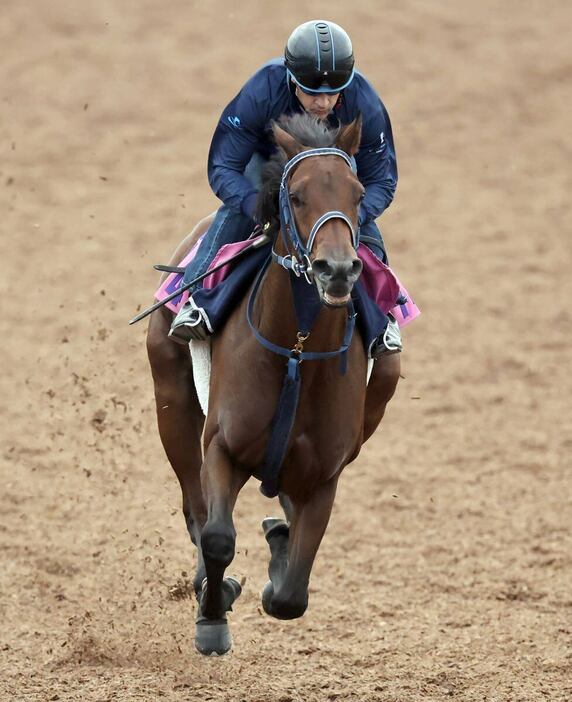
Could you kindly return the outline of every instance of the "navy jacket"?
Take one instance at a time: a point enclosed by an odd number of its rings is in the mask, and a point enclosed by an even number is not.
[[[214,193],[231,209],[252,216],[255,210],[256,192],[253,186],[242,174],[255,151],[267,159],[275,150],[269,123],[282,115],[304,111],[288,81],[283,58],[270,60],[254,74],[222,113],[213,137],[208,158],[208,178]],[[366,191],[360,212],[361,223],[377,218],[388,206],[393,198],[397,182],[397,169],[391,124],[385,108],[376,92],[363,75],[356,71],[351,83],[341,94],[337,104],[327,119],[332,126],[349,123],[361,113],[363,119],[361,145],[356,155],[357,174]]]

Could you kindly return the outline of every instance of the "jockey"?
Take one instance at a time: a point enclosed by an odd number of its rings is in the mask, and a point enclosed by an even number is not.
[[[376,92],[363,75],[354,69],[354,56],[350,38],[342,28],[331,21],[308,21],[294,29],[286,44],[284,58],[271,59],[251,77],[222,113],[213,137],[208,158],[208,177],[212,190],[224,203],[201,242],[196,255],[185,270],[184,284],[207,271],[220,246],[246,239],[254,230],[257,194],[260,187],[262,166],[275,151],[270,124],[281,116],[305,111],[333,127],[348,124],[361,114],[362,118],[361,145],[355,157],[356,173],[366,192],[359,211],[360,234],[376,240],[377,244],[366,243],[378,257],[387,262],[384,242],[375,220],[392,202],[397,182],[397,168],[390,120],[385,108]],[[188,301],[175,316],[169,335],[176,342],[187,344],[191,338],[204,339],[208,332],[199,311]],[[390,315],[387,326],[369,352],[373,358],[401,351],[402,345],[399,327]]]

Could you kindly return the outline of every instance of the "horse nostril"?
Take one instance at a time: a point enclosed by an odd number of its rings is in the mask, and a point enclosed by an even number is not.
[[[352,263],[351,271],[351,275],[355,276],[357,279],[361,273],[363,268],[363,264],[361,260],[357,257]]]
[[[332,268],[326,259],[315,259],[312,263],[312,269],[315,275],[319,277],[331,277],[333,272]]]
[[[363,265],[359,258],[342,261],[337,261],[325,258],[319,258],[312,261],[312,269],[314,274],[324,282],[329,281],[346,281],[357,279],[361,273]]]

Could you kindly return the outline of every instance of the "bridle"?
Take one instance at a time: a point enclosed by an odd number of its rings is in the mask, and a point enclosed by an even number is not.
[[[332,147],[323,147],[300,152],[288,161],[284,167],[279,194],[281,232],[288,255],[280,256],[272,247],[271,255],[259,271],[250,294],[247,306],[247,320],[252,333],[262,346],[274,353],[287,357],[291,361],[290,368],[306,360],[318,360],[341,356],[341,371],[345,373],[346,353],[351,343],[355,322],[355,312],[351,298],[347,305],[346,326],[342,343],[337,350],[325,352],[305,352],[303,343],[309,336],[318,311],[316,308],[308,315],[304,304],[304,300],[295,278],[291,279],[294,304],[298,324],[297,345],[291,349],[278,346],[261,335],[253,321],[254,305],[268,265],[274,261],[287,270],[292,271],[297,278],[303,275],[307,283],[313,284],[313,279],[310,255],[318,232],[325,223],[333,219],[340,219],[349,226],[353,246],[356,251],[359,243],[359,225],[355,230],[349,217],[341,211],[333,210],[324,213],[317,219],[312,227],[306,245],[302,240],[297,229],[288,188],[288,179],[294,167],[303,159],[315,156],[337,156],[344,159],[348,166],[352,168],[351,158],[342,150]]]
[[[359,225],[355,229],[349,217],[343,212],[336,210],[329,211],[321,215],[315,222],[310,231],[307,244],[303,242],[297,228],[288,185],[290,176],[293,170],[302,160],[311,157],[336,155],[341,158],[352,168],[352,159],[343,151],[334,147],[321,147],[307,150],[299,153],[289,160],[284,167],[279,192],[280,227],[284,244],[288,252],[287,256],[281,256],[272,248],[272,259],[284,268],[291,271],[299,278],[302,274],[308,283],[312,283],[312,269],[310,257],[317,234],[324,224],[333,219],[339,219],[346,223],[350,229],[353,248],[357,250],[359,239]]]
[[[315,221],[310,231],[307,244],[303,242],[297,228],[288,187],[289,178],[294,168],[304,159],[316,156],[336,156],[342,158],[351,169],[354,165],[346,152],[334,147],[320,147],[300,152],[290,159],[284,166],[279,193],[280,229],[283,241],[288,253],[285,257],[277,253],[272,245],[271,255],[259,271],[250,294],[247,306],[247,321],[252,332],[261,345],[273,352],[300,363],[304,360],[317,360],[340,356],[342,361],[341,370],[345,373],[346,354],[352,339],[355,322],[355,313],[352,300],[348,301],[346,326],[341,346],[334,351],[324,352],[305,352],[303,343],[309,336],[318,311],[316,307],[311,311],[305,309],[304,295],[295,278],[304,277],[307,283],[313,283],[312,265],[310,257],[317,234],[324,224],[333,219],[340,219],[349,227],[353,247],[356,252],[359,244],[359,225],[355,229],[349,217],[341,211],[333,210],[324,213]],[[294,306],[298,323],[297,345],[291,349],[278,346],[261,335],[253,321],[254,305],[267,268],[272,260],[285,269],[294,273],[295,277],[291,279]]]

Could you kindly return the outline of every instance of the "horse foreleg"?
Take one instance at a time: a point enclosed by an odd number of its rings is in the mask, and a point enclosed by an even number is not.
[[[235,599],[240,595],[241,589],[240,584],[232,578],[224,578],[224,571],[234,559],[236,535],[232,515],[238,494],[249,477],[248,473],[235,469],[225,449],[214,438],[207,448],[202,472],[203,490],[207,502],[208,518],[201,534],[201,543],[206,572],[206,580],[200,597],[196,631],[196,645],[199,651],[207,655],[226,653],[232,645],[226,615]]]
[[[201,489],[200,474],[202,462],[201,437],[204,419],[195,391],[189,349],[173,342],[167,336],[172,316],[166,309],[160,309],[151,315],[147,339],[147,349],[154,382],[157,418],[160,437],[169,461],[175,472],[181,486],[185,521],[192,540],[198,549],[198,562],[194,585],[196,594],[200,591],[205,572],[200,546],[200,533],[206,519],[207,512]]]
[[[271,560],[269,566],[269,576],[272,582],[282,577],[287,565],[288,552],[289,527],[294,515],[294,507],[291,499],[285,493],[279,492],[279,501],[286,517],[286,521],[280,518],[267,517],[263,520],[262,525],[266,539],[270,547],[271,553]]]
[[[281,492],[278,497],[279,497],[279,501],[282,508],[285,514],[287,523],[288,522],[289,524],[292,520],[294,512],[294,509],[292,501],[286,494]]]
[[[283,580],[288,563],[289,526],[294,516],[294,507],[290,498],[284,493],[279,493],[279,500],[286,517],[286,521],[280,518],[268,517],[263,520],[262,525],[266,540],[269,545],[271,553],[271,557],[268,569],[269,578],[272,583],[277,583]]]
[[[308,585],[314,560],[329,520],[336,492],[338,476],[319,486],[308,500],[302,503],[293,500],[293,513],[289,536],[281,528],[279,524],[268,529],[267,535],[272,555],[271,565],[269,569],[270,580],[265,586],[262,597],[263,607],[268,614],[280,619],[292,619],[302,616],[308,605]],[[285,569],[284,544],[285,537],[288,542],[288,560]]]
[[[383,418],[387,404],[394,394],[400,376],[401,360],[401,354],[392,354],[386,357],[382,357],[374,362],[372,373],[367,389],[364,417],[364,442],[372,435]]]

